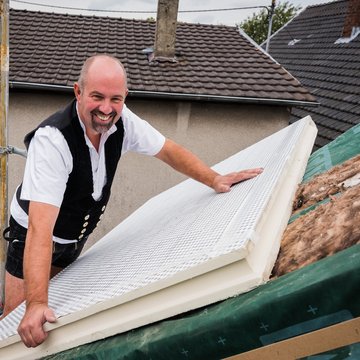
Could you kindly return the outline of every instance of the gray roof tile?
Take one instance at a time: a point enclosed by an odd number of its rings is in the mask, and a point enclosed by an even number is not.
[[[305,107],[293,108],[292,115],[292,121],[301,118],[309,113],[318,126],[319,132],[316,142],[316,147],[320,147],[335,139],[340,134],[360,122],[360,36],[346,44],[334,44],[337,39],[341,37],[348,4],[348,0],[342,0],[325,4],[308,7],[272,37],[269,51],[272,57],[285,67],[292,74],[315,96],[321,105],[316,108]],[[294,46],[287,45],[293,39],[300,39]]]
[[[61,14],[27,11],[10,9],[10,81],[71,86],[77,79],[81,65],[88,56],[101,52],[111,53],[121,60],[128,72],[130,91],[144,91],[202,95],[262,98],[280,100],[314,102],[315,100],[304,87],[281,67],[260,51],[241,35],[235,27],[178,23],[176,45],[177,63],[149,62],[143,50],[153,46],[155,29],[155,22],[104,17]]]

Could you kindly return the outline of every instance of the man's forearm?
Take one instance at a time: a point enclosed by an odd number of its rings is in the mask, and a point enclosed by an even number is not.
[[[34,202],[30,202],[29,213],[29,222],[27,236],[25,245],[24,262],[25,298],[27,306],[33,303],[40,303],[47,304],[48,300],[48,289],[51,265],[52,251],[52,235],[54,226],[58,213],[59,209],[51,205]]]
[[[188,150],[177,144],[171,140],[167,139],[163,149],[155,156],[166,163],[179,172],[200,182],[210,187],[213,187],[214,180],[219,174],[210,168],[195,155]]]
[[[49,276],[51,267],[52,243],[51,235],[47,234],[42,234],[37,230],[29,227],[26,242],[24,258],[24,271],[25,291],[26,305],[29,306],[34,303],[39,303],[48,304],[48,294]]]
[[[52,310],[48,308],[48,290],[51,265],[52,251],[52,236],[54,225],[58,215],[59,210],[57,207],[43,203],[30,201],[29,210],[29,221],[25,247],[24,260],[24,271],[26,311],[18,327],[18,332],[22,340],[27,347],[34,347],[40,344],[46,339],[48,335],[43,328],[43,324],[47,321],[52,322],[57,321]]]
[[[212,188],[219,193],[230,191],[231,186],[238,183],[255,177],[261,173],[263,169],[259,168],[236,171],[228,174],[222,175],[219,174],[210,168],[196,156],[181,146],[172,141],[167,139],[161,151],[155,156],[166,163],[178,171]]]

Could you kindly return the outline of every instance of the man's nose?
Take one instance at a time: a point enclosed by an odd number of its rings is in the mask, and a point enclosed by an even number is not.
[[[113,111],[110,100],[104,99],[99,107],[99,110],[106,115],[112,112]]]

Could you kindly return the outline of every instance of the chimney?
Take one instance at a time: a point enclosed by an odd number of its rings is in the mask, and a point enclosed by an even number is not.
[[[154,60],[158,60],[169,61],[173,62],[177,60],[175,60],[175,53],[176,31],[177,22],[178,6],[179,0],[158,0],[158,4],[156,26],[155,42],[154,51]]]
[[[351,37],[354,30],[356,32],[356,28],[360,28],[360,0],[348,0],[348,7],[346,16],[343,29],[342,36],[344,38]]]

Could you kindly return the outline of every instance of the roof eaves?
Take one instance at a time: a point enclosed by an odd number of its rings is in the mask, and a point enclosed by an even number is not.
[[[286,106],[290,105],[297,106],[317,106],[321,103],[316,102],[295,100],[294,100],[267,98],[226,96],[199,94],[173,93],[159,92],[143,91],[129,90],[129,95],[136,97],[146,97],[153,98],[174,99],[184,100],[203,101],[211,101],[243,103],[252,103],[272,105],[281,105]]]
[[[73,91],[73,87],[71,86],[63,85],[47,84],[37,83],[25,82],[9,81],[9,88],[12,89],[36,90],[41,90],[62,91],[69,92]]]
[[[221,102],[244,103],[253,103],[271,105],[294,106],[319,106],[318,102],[295,100],[268,98],[225,96],[201,94],[185,93],[158,92],[154,91],[141,91],[129,89],[129,96],[150,98],[197,101],[216,101]],[[37,90],[47,90],[65,92],[73,92],[73,86],[33,83],[10,81],[8,86],[12,89]]]

